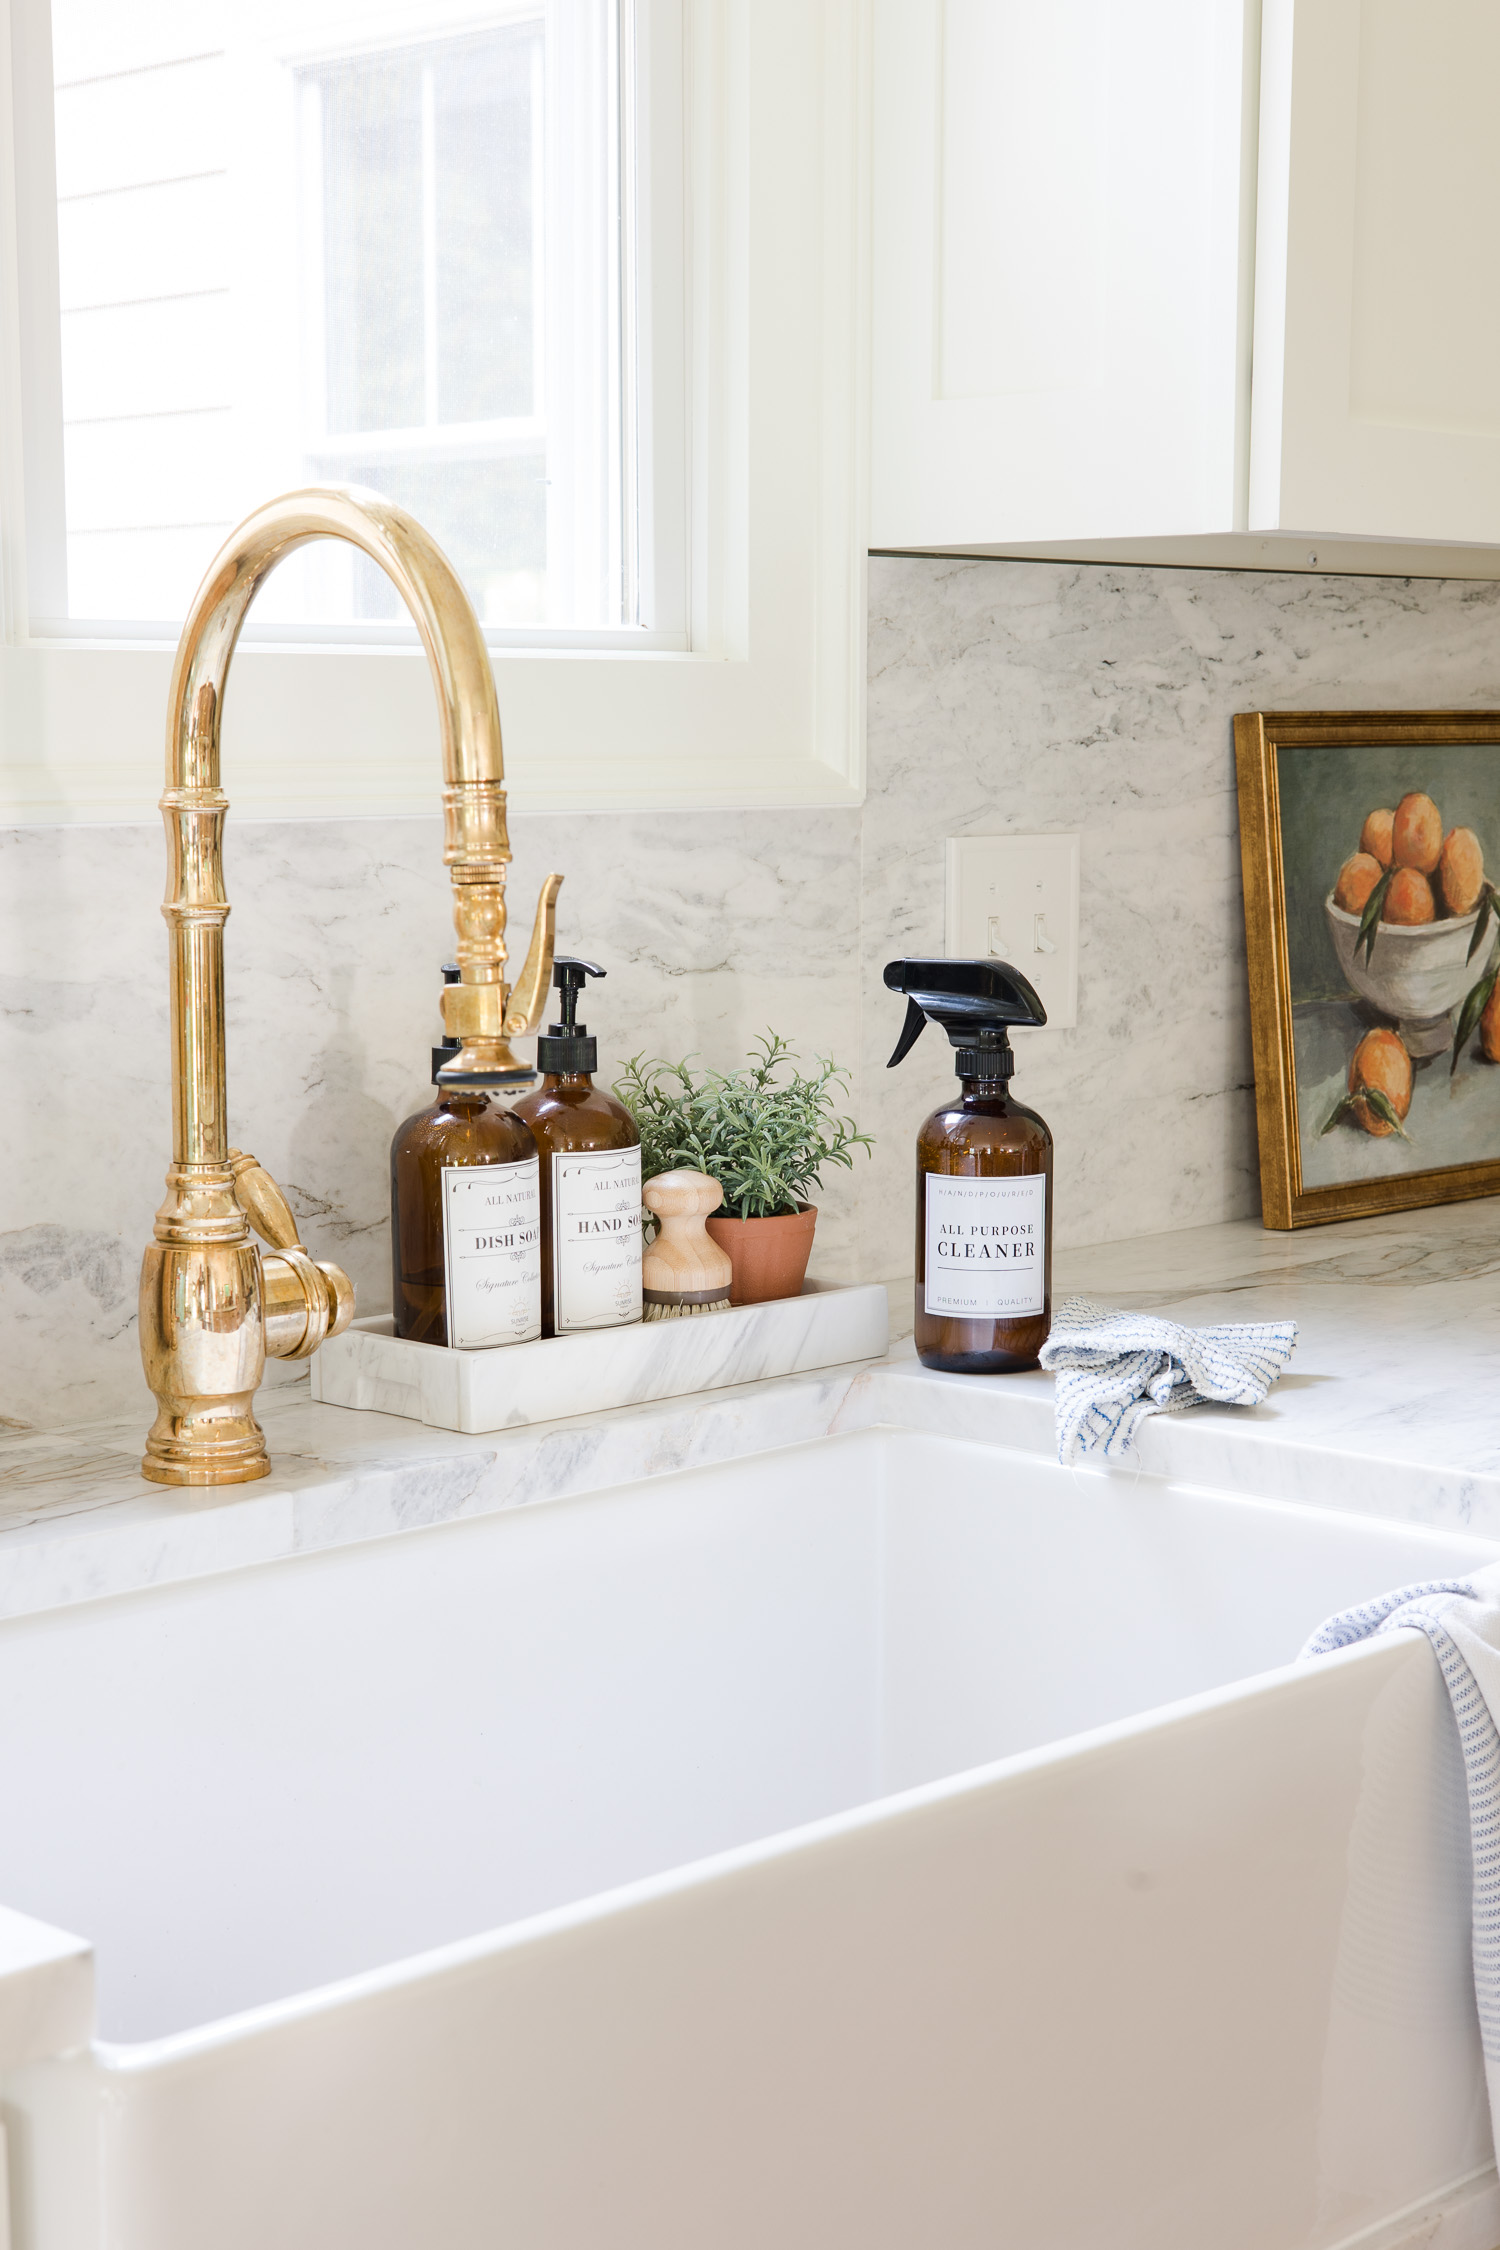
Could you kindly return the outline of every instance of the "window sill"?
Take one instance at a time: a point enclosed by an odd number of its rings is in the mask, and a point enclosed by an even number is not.
[[[815,686],[799,665],[680,651],[499,651],[495,663],[510,805],[522,812],[853,805],[863,796],[858,734],[835,723],[828,737],[842,762],[791,749]],[[419,649],[294,649],[248,644],[237,653],[225,706],[225,789],[237,818],[438,817],[441,786],[435,707],[426,658]],[[35,641],[7,649],[0,660],[4,753],[0,761],[0,826],[156,821],[163,774],[163,732],[173,651],[162,645]]]

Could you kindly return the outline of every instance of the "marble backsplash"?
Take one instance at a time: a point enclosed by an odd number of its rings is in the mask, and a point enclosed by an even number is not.
[[[523,938],[542,873],[563,869],[558,944],[604,961],[611,976],[587,998],[605,1080],[635,1051],[731,1064],[768,1023],[852,1065],[856,1114],[877,1137],[875,1157],[826,1179],[814,1268],[829,1278],[889,1278],[911,1270],[910,1147],[917,1123],[951,1082],[946,1044],[931,1032],[898,1073],[883,1068],[902,1017],[879,972],[897,952],[942,949],[943,841],[948,834],[1077,829],[1084,836],[1079,1025],[1026,1038],[1017,1091],[1047,1116],[1058,1141],[1057,1234],[1073,1245],[1240,1217],[1258,1207],[1229,717],[1247,708],[1500,704],[1500,583],[1393,581],[1009,562],[874,558],[871,571],[868,799],[861,810],[514,817],[513,918]],[[146,1408],[134,1338],[136,1277],[169,1145],[161,831],[146,825],[0,831],[0,1419],[41,1427]],[[234,824],[226,843],[232,1132],[286,1185],[312,1247],[345,1263],[368,1310],[389,1304],[387,1150],[394,1124],[423,1102],[439,964],[449,950],[448,892],[434,820]]]
[[[883,557],[871,562],[868,792],[862,829],[862,1117],[878,1140],[863,1203],[862,1258],[869,1274],[911,1271],[910,1244],[896,1262],[886,1214],[909,1221],[911,1135],[950,1080],[949,1058],[931,1029],[898,1072],[884,1072],[901,1013],[879,982],[883,962],[901,951],[942,950],[944,838],[963,833],[1078,831],[1083,836],[1078,1027],[1018,1036],[1016,1095],[1045,1116],[1056,1138],[1055,1235],[1064,1246],[1117,1240],[1259,1213],[1259,1197],[1231,716],[1250,709],[1500,707],[1500,583]]]
[[[19,829],[0,833],[0,1096],[6,1157],[0,1188],[0,1418],[38,1426],[117,1413],[144,1401],[135,1333],[137,1276],[169,1153],[166,936],[159,910],[165,855],[159,830],[146,826]],[[226,833],[228,1074],[232,1139],[258,1156],[287,1190],[309,1246],[351,1272],[363,1311],[390,1303],[388,1150],[395,1124],[431,1099],[426,1068],[437,1025],[438,965],[452,953],[451,901],[437,820],[233,824]],[[635,1052],[729,1062],[768,1023],[854,1059],[858,995],[859,813],[836,810],[785,821],[774,815],[598,816],[570,819],[512,817],[512,909],[523,951],[542,874],[563,869],[557,944],[606,964],[608,978],[588,991],[587,1018],[600,1035],[601,1083]],[[821,1269],[852,1278],[857,1264],[855,1199],[831,1195],[820,1235]],[[271,1362],[267,1380],[293,1380],[301,1370]]]

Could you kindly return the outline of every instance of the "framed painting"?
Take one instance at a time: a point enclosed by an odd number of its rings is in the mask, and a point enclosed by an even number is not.
[[[1288,1228],[1500,1192],[1500,901],[1491,879],[1500,884],[1500,711],[1246,714],[1234,722],[1264,1224]]]

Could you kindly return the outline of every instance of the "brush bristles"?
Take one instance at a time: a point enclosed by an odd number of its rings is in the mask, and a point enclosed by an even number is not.
[[[732,1308],[726,1298],[714,1302],[697,1304],[686,1302],[671,1304],[652,1303],[644,1306],[643,1321],[661,1320],[725,1312]]]

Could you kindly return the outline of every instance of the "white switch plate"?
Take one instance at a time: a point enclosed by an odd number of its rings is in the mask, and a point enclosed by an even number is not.
[[[1043,1003],[1051,1028],[1076,1026],[1080,872],[1080,836],[1048,834],[952,837],[946,843],[945,950],[949,957],[972,958],[993,955],[1007,961],[1030,980]]]

